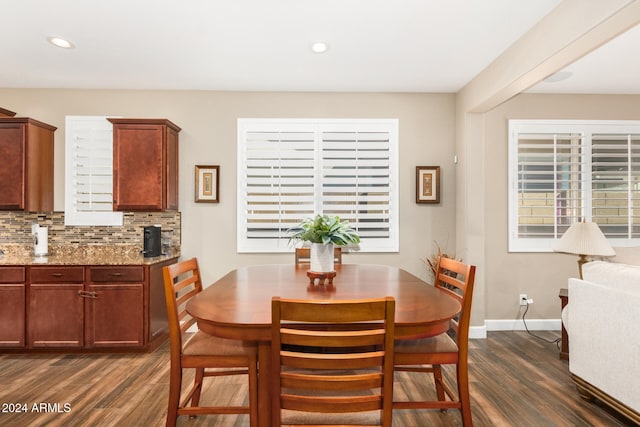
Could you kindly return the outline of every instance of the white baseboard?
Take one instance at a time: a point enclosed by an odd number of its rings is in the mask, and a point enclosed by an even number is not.
[[[472,339],[486,339],[487,337],[487,329],[486,325],[484,326],[470,326],[469,334],[469,338]]]
[[[561,330],[561,319],[526,319],[526,328],[522,319],[515,319],[511,320],[507,319],[499,319],[497,320],[485,320],[484,326],[470,326],[469,337],[471,339],[486,339],[488,331],[523,331],[527,329],[531,331],[550,331],[548,330],[557,331]]]

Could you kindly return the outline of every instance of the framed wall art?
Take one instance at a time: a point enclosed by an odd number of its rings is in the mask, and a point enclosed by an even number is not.
[[[219,203],[219,165],[212,166],[210,165],[195,165],[195,203]]]
[[[440,203],[440,166],[416,166],[416,203],[433,204]]]

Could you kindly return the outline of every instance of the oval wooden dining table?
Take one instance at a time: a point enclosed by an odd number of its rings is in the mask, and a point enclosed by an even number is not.
[[[399,268],[385,265],[355,264],[335,264],[336,276],[333,280],[333,286],[316,284],[312,286],[307,275],[309,265],[278,264],[243,267],[232,271],[209,286],[189,301],[186,308],[189,314],[195,318],[200,330],[215,336],[258,343],[259,378],[258,383],[259,426],[268,426],[270,419],[269,375],[271,363],[271,301],[273,297],[319,300],[344,300],[391,296],[396,299],[395,330],[396,340],[433,336],[448,331],[449,322],[462,308],[457,300],[413,275]]]

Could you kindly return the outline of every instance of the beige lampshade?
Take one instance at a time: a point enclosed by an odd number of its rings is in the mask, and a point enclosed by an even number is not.
[[[596,223],[590,222],[577,222],[572,225],[559,240],[554,247],[554,251],[573,254],[593,256],[615,256],[615,252],[606,239],[604,235]]]

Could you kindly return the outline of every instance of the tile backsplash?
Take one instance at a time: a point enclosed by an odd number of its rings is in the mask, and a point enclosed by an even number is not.
[[[53,246],[72,245],[121,245],[143,247],[143,227],[156,224],[161,226],[163,241],[169,241],[171,247],[179,248],[181,243],[181,212],[125,212],[123,226],[64,226],[64,212],[40,213],[31,213],[8,211],[0,211],[0,244],[30,245],[34,242],[31,232],[32,224],[48,227],[49,244]]]

